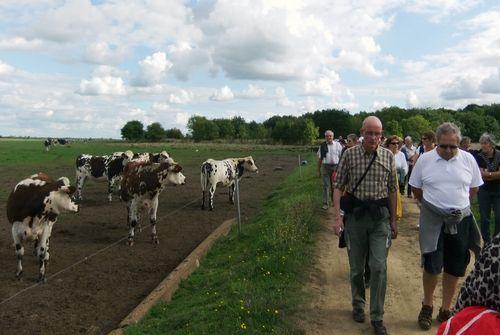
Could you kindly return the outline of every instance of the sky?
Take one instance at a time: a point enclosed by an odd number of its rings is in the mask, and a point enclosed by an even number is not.
[[[147,125],[157,121],[166,129],[179,127],[185,134],[188,119],[194,115],[216,118],[242,117],[248,121],[261,122],[275,115],[298,115],[328,108],[344,109],[354,114],[363,111],[375,111],[387,106],[445,108],[459,109],[471,104],[500,103],[500,3],[495,0],[316,0],[306,1],[284,0],[189,0],[0,0],[0,136],[10,136],[121,138],[120,130],[128,120],[138,120]]]

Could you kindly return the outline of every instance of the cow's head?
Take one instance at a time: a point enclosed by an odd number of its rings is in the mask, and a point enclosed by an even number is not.
[[[127,165],[133,158],[134,160],[135,154],[130,150],[126,150],[128,151],[118,153],[114,153],[113,156],[121,157],[123,166]]]
[[[253,156],[249,156],[247,157],[246,157],[238,159],[238,171],[239,173],[241,169],[241,175],[243,171],[246,171],[258,173],[258,169],[252,157]]]
[[[159,163],[167,162],[171,164],[175,163],[174,162],[173,160],[168,153],[169,152],[163,151],[159,152],[161,153],[155,154],[155,160]]]
[[[79,211],[79,207],[74,201],[72,197],[76,190],[75,186],[71,186],[67,177],[60,177],[56,182],[58,188],[54,191],[50,192],[48,199],[46,199],[46,203],[47,209],[57,214],[64,212],[75,212],[75,213]]]
[[[162,182],[163,184],[178,185],[184,185],[185,183],[185,177],[182,173],[182,168],[178,163],[174,162],[172,158],[169,158],[169,162],[165,162],[160,164],[160,166],[163,171],[163,173],[164,177]]]

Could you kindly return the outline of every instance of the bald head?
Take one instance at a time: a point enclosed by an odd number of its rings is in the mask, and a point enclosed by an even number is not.
[[[378,117],[374,116],[369,116],[365,118],[362,124],[362,129],[366,129],[368,127],[376,127],[382,129],[382,123]]]

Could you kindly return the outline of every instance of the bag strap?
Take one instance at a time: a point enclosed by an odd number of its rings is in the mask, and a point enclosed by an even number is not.
[[[370,162],[368,166],[361,177],[356,184],[352,192],[353,195],[362,181],[364,179],[370,168],[377,156],[377,151],[375,151],[373,157]]]

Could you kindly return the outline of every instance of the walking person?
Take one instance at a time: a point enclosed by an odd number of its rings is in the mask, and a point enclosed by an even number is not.
[[[399,149],[400,144],[400,140],[398,136],[392,135],[387,138],[385,145],[386,148],[390,150],[393,154],[395,159],[396,169],[398,180],[400,194],[404,196],[406,176],[408,172],[408,166],[405,154],[401,151]]]
[[[370,282],[370,315],[372,327],[376,335],[386,335],[387,331],[383,322],[385,297],[387,282],[387,257],[392,238],[397,238],[396,211],[397,183],[394,157],[392,153],[381,146],[382,124],[376,116],[368,116],[363,122],[361,133],[363,137],[363,143],[344,152],[337,171],[337,175],[334,185],[334,226],[335,232],[339,237],[344,228],[343,221],[340,212],[340,197],[345,192],[342,208],[347,214],[346,218],[345,235],[349,259],[353,314],[353,319],[357,322],[365,322],[365,288],[363,279],[366,259],[369,254]]]
[[[485,243],[490,241],[492,236],[490,231],[491,213],[493,209],[495,223],[493,236],[500,232],[500,173],[499,169],[500,161],[500,151],[494,148],[496,145],[495,138],[492,134],[484,133],[480,138],[481,150],[475,156],[477,162],[480,169],[482,178],[485,183],[479,188],[478,197],[480,217],[481,234]]]
[[[404,144],[405,143],[401,149],[401,151],[405,154],[407,162],[408,167],[408,171],[407,176],[405,182],[406,185],[407,183],[407,195],[410,199],[412,196],[411,186],[408,182],[413,168],[414,158],[417,149],[413,144],[412,137],[410,136],[406,136],[404,140]]]
[[[334,138],[334,132],[328,129],[325,133],[325,141],[320,146],[317,152],[318,159],[317,164],[317,176],[322,177],[323,185],[323,204],[322,208],[325,210],[328,209],[329,201],[328,199],[331,198],[332,186],[332,175],[336,169],[341,155],[342,147],[340,143],[333,140]]]
[[[421,156],[415,164],[410,181],[416,199],[421,202],[419,237],[423,269],[423,290],[424,295],[421,310],[418,316],[418,323],[421,329],[426,330],[431,329],[433,310],[433,297],[439,274],[444,270],[442,281],[442,300],[437,319],[440,323],[452,317],[451,305],[459,278],[464,276],[470,258],[469,247],[480,244],[480,233],[474,234],[477,230],[470,208],[470,198],[476,194],[479,186],[483,184],[478,165],[472,155],[458,148],[461,138],[460,129],[452,123],[444,123],[437,128],[437,147]]]

